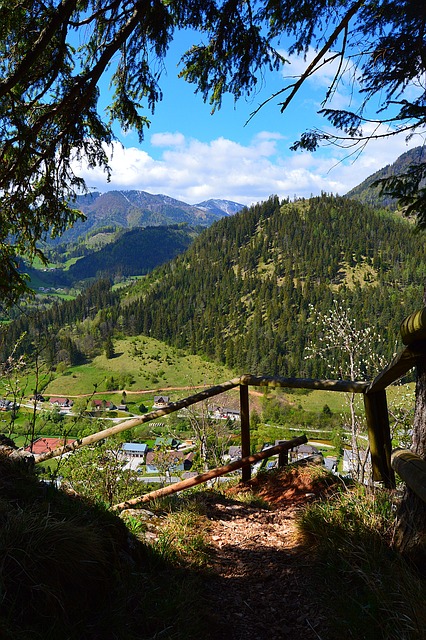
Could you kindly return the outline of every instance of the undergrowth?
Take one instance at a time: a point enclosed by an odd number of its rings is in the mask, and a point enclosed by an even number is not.
[[[343,637],[359,640],[418,640],[423,637],[426,626],[426,613],[424,605],[426,593],[425,584],[413,569],[391,547],[395,516],[392,494],[383,490],[369,490],[363,486],[339,491],[330,500],[312,503],[299,513],[298,524],[306,542],[313,543],[314,585],[330,615],[331,624],[329,640],[339,639]]]
[[[389,493],[361,488],[336,488],[322,469],[283,470],[245,486],[237,485],[233,489],[193,490],[151,503],[149,509],[131,510],[119,517],[100,504],[84,498],[72,496],[39,482],[32,471],[0,455],[0,638],[7,640],[118,640],[216,640],[205,624],[208,607],[206,596],[209,562],[208,537],[211,507],[222,501],[240,502],[255,508],[275,508],[288,492],[290,483],[295,484],[301,497],[310,496],[316,501],[298,508],[298,521],[305,549],[309,549],[311,596],[313,601],[321,600],[330,620],[327,640],[419,640],[426,629],[425,584],[391,548],[395,507]]]
[[[32,470],[0,454],[0,638],[7,640],[144,640],[160,637],[168,640],[195,639],[203,637],[202,592],[199,573],[191,568],[187,554],[203,546],[201,533],[189,534],[192,527],[197,531],[196,516],[190,512],[172,515],[169,526],[164,528],[157,544],[145,545],[135,533],[143,529],[133,519],[133,533],[120,518],[101,505],[84,498],[71,496],[51,486],[39,482]],[[190,618],[186,613],[193,609]],[[190,543],[185,550],[185,540]]]

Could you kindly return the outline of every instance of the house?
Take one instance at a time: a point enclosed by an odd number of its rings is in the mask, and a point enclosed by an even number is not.
[[[191,452],[187,453],[182,451],[168,451],[164,452],[165,462],[168,467],[167,471],[174,473],[178,472],[189,471],[192,466],[195,453]],[[160,471],[156,463],[156,458],[157,452],[153,451],[149,451],[146,455],[146,473],[159,473]]]
[[[128,442],[123,444],[121,448],[122,452],[120,455],[121,459],[127,463],[123,466],[123,470],[138,471],[140,466],[145,464],[145,460],[148,449],[148,446],[144,443],[140,443]]]
[[[195,452],[191,451],[193,452],[186,453],[182,452],[183,454],[183,469],[184,471],[188,471],[192,468],[193,462],[193,460],[195,456]]]
[[[307,444],[302,444],[289,450],[289,461],[294,462],[320,453],[318,449],[315,446]],[[278,444],[282,441],[276,441],[275,444]]]
[[[102,400],[98,399],[94,399],[93,401],[92,399],[92,406],[95,410],[99,411],[108,410],[106,411],[114,410],[117,408],[115,404],[109,401]]]
[[[324,459],[325,468],[330,471],[335,472],[337,471],[337,458],[332,456],[326,456]]]
[[[173,471],[178,472],[189,471],[192,467],[195,454],[194,452],[173,451],[171,453],[173,457],[174,462],[173,467]]]
[[[236,410],[229,408],[221,407],[217,407],[209,414],[215,419],[230,420],[235,421],[240,419],[240,412]]]
[[[121,411],[127,412],[128,411],[127,406],[126,404],[119,404],[117,407],[118,410]]]
[[[169,438],[157,437],[154,444],[154,448],[157,449],[162,448],[173,449],[177,449],[180,443],[176,438]]]
[[[242,450],[241,446],[233,445],[229,447],[228,452],[228,456],[229,462],[232,462],[241,459],[242,455]]]
[[[30,397],[30,401],[43,402],[45,401],[45,399],[43,395],[39,393],[34,396],[32,396]]]
[[[142,458],[144,461],[148,450],[148,446],[144,443],[140,443],[126,442],[121,447],[124,457],[128,458]]]
[[[4,399],[0,399],[0,411],[11,411],[11,410],[19,407],[19,405],[15,404],[12,400]]]
[[[169,396],[154,396],[154,401],[153,408],[162,408],[168,405],[169,403]]]
[[[31,449],[30,445],[23,450],[31,452],[36,455],[46,453],[52,451],[57,448],[74,442],[74,439],[46,437],[40,437],[34,441]]]
[[[69,408],[73,406],[73,401],[67,398],[61,397],[50,397],[49,401],[51,405],[63,408]]]
[[[153,451],[148,451],[146,455],[145,461],[146,467],[146,473],[158,473],[159,471],[156,465],[154,460],[154,456],[155,452]]]

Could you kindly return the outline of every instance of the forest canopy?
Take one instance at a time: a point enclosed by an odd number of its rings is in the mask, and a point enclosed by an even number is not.
[[[114,141],[113,123],[118,123],[123,130],[136,129],[141,139],[157,104],[162,98],[161,75],[168,48],[177,30],[192,28],[195,42],[188,51],[182,51],[181,77],[192,84],[214,110],[220,108],[223,96],[230,93],[236,100],[254,90],[263,74],[286,64],[280,49],[284,40],[289,54],[306,54],[311,47],[316,53],[299,78],[291,79],[274,97],[283,113],[307,79],[321,69],[325,59],[338,60],[337,71],[325,94],[320,112],[328,125],[322,130],[307,130],[293,147],[314,150],[319,144],[362,145],[370,138],[404,132],[408,136],[423,131],[426,115],[424,76],[426,63],[425,40],[426,6],[418,0],[301,0],[215,0],[199,1],[125,0],[1,0],[0,51],[0,290],[3,302],[12,303],[27,289],[25,279],[18,269],[20,256],[44,258],[38,241],[47,235],[59,235],[82,214],[72,208],[73,197],[86,187],[75,169],[77,160],[109,170],[104,144]],[[408,213],[416,215],[421,226],[426,224],[426,195],[422,185],[425,163],[411,167],[405,176],[392,179],[388,186]],[[339,83],[345,76],[364,97],[355,112],[332,109],[331,100]],[[100,83],[107,71],[111,77],[111,94],[106,115],[100,108]]]

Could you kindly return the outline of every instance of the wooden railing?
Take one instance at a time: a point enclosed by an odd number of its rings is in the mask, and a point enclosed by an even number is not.
[[[36,464],[87,445],[90,445],[116,434],[211,398],[226,391],[239,387],[240,392],[241,454],[242,481],[249,481],[251,474],[250,414],[248,386],[277,387],[357,393],[363,394],[373,472],[373,480],[383,482],[386,487],[391,488],[395,486],[394,465],[399,473],[403,466],[407,468],[413,466],[411,457],[407,467],[408,457],[399,454],[391,460],[392,450],[386,392],[386,388],[404,375],[426,357],[426,309],[407,317],[402,326],[402,334],[405,347],[371,382],[344,380],[334,380],[257,376],[246,374],[210,388],[168,405],[161,409],[147,413],[140,417],[131,419],[43,454],[36,456]]]
[[[246,469],[250,469],[252,464],[277,454],[281,454],[288,451],[292,448],[308,442],[306,436],[301,436],[268,448],[263,451],[242,458],[233,462],[198,475],[150,492],[141,496],[131,499],[119,504],[114,505],[114,510],[121,510],[159,498],[176,493],[235,471],[241,468]]]
[[[389,424],[387,416],[385,391],[371,391],[369,383],[346,380],[315,379],[257,376],[247,374],[209,388],[157,410],[149,412],[140,417],[129,419],[94,434],[84,437],[35,457],[36,464],[60,456],[84,446],[91,445],[119,433],[203,401],[239,386],[240,398],[241,449],[243,459],[247,459],[251,453],[250,431],[249,386],[294,388],[360,393],[364,395],[373,467],[375,478],[382,480],[388,485],[392,484],[393,473],[390,466],[390,436],[386,440],[386,428]],[[242,481],[247,482],[251,476],[251,462],[242,462]]]
[[[410,451],[402,449],[397,449],[392,452],[391,463],[393,468],[410,488],[426,503],[426,461],[416,454]]]

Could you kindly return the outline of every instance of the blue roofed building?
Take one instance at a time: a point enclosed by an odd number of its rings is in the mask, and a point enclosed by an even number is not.
[[[126,442],[122,444],[121,450],[121,454],[122,458],[126,463],[123,469],[126,469],[136,471],[138,470],[140,466],[144,465],[148,448],[147,444],[143,443]]]
[[[145,459],[148,448],[147,444],[141,443],[125,442],[122,446],[122,450],[127,458],[132,458],[136,457]]]

